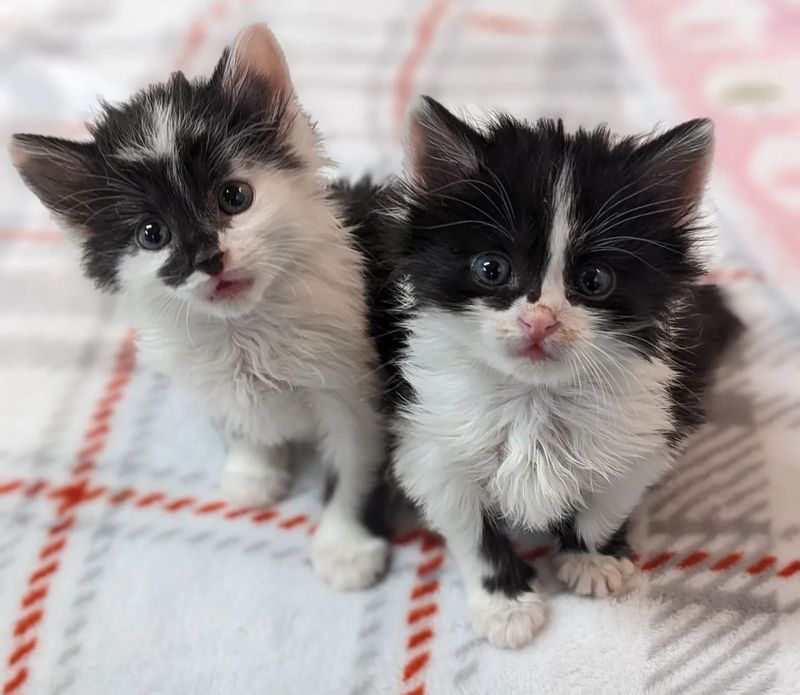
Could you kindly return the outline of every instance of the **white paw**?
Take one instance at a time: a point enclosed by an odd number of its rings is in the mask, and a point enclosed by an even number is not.
[[[224,498],[233,505],[245,507],[258,507],[269,506],[281,500],[287,495],[291,481],[291,477],[288,471],[261,470],[257,471],[235,470],[225,469],[221,485]]]
[[[636,574],[637,568],[629,558],[619,558],[595,553],[565,552],[557,555],[554,560],[557,568],[557,578],[576,594],[599,597],[606,597],[621,593],[631,586],[631,580]]]
[[[311,558],[314,569],[330,585],[339,590],[352,590],[365,588],[375,583],[385,572],[388,560],[389,545],[386,540],[372,535],[364,528],[354,523],[347,524],[327,522],[323,519],[314,536],[311,548]]]
[[[524,592],[514,598],[510,598],[501,593],[490,593],[484,591],[470,600],[470,613],[473,625],[477,632],[491,644],[501,648],[519,648],[531,642],[545,623],[547,615],[547,606],[541,594],[535,591]]]

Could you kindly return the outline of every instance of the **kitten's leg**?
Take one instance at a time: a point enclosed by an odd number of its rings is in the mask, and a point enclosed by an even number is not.
[[[418,502],[429,524],[445,538],[449,551],[458,564],[463,580],[472,624],[477,632],[495,646],[505,648],[518,648],[532,641],[545,622],[547,610],[545,601],[535,586],[536,573],[515,554],[508,540],[490,515],[485,512],[480,490],[464,476],[460,477],[458,472],[466,469],[443,460],[428,447],[415,442],[399,448],[396,453],[395,470],[407,492]]]
[[[541,593],[537,591],[535,570],[516,555],[508,539],[497,526],[496,522],[484,512],[481,516],[481,527],[479,533],[479,547],[474,548],[474,540],[463,538],[457,540],[451,535],[446,537],[461,569],[467,594],[471,620],[477,632],[495,646],[503,648],[518,648],[530,643],[538,633],[546,620],[547,608]]]
[[[388,542],[367,529],[365,518],[372,494],[380,483],[380,473],[386,455],[383,425],[376,411],[369,402],[355,398],[348,402],[329,396],[321,396],[317,402],[317,413],[322,430],[321,454],[333,467],[329,492],[321,518],[313,538],[311,552],[312,563],[316,571],[335,588],[348,590],[364,588],[374,583],[385,572],[389,550]]]
[[[653,459],[632,469],[621,479],[615,482],[606,490],[593,493],[586,498],[586,507],[580,511],[562,533],[562,551],[555,558],[558,578],[570,589],[578,594],[604,597],[620,593],[629,588],[632,580],[638,573],[632,559],[633,554],[627,539],[628,526],[627,520],[641,500],[647,487],[655,482],[668,468],[671,457],[667,454]]]
[[[291,483],[289,443],[285,443],[271,446],[262,445],[245,438],[237,436],[226,436],[228,448],[222,482],[223,493],[227,500],[237,505],[251,507],[267,506],[273,504],[286,496]]]
[[[636,568],[632,559],[633,553],[628,542],[628,525],[626,521],[604,544],[595,550],[590,550],[577,535],[573,526],[560,532],[561,548],[554,560],[557,570],[557,576],[570,590],[579,595],[589,595],[601,598],[620,594],[631,587],[631,580],[636,574]]]

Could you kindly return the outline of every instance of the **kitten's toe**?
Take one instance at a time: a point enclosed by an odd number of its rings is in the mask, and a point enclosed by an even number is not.
[[[631,588],[633,584],[632,580],[637,573],[636,565],[629,559],[596,553],[576,552],[562,552],[555,557],[558,579],[576,594],[603,598],[614,595],[618,595]]]
[[[222,482],[222,491],[225,498],[232,504],[245,507],[258,507],[269,506],[285,498],[288,493],[291,482],[291,477],[288,471],[274,470],[268,469],[255,471],[239,470],[226,470],[223,475]]]
[[[388,564],[389,544],[385,539],[372,535],[364,528],[355,524],[344,526],[337,524],[327,524],[323,521],[318,528],[312,541],[311,554],[312,564],[316,572],[333,587],[340,590],[353,590],[365,588],[375,583],[384,573]]]
[[[501,593],[492,593],[484,592],[470,600],[470,614],[473,625],[477,632],[494,646],[502,648],[518,648],[530,643],[540,631],[546,620],[547,614],[547,605],[541,594],[535,591],[524,592],[513,598],[508,597]]]

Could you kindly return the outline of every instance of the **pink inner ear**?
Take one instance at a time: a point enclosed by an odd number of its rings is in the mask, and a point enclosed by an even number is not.
[[[409,121],[406,139],[406,144],[407,158],[413,175],[421,180],[425,179],[425,171],[427,140],[425,132],[425,126],[419,122],[416,114],[413,114]]]
[[[30,159],[30,153],[25,150],[22,146],[17,143],[12,141],[12,142],[8,149],[11,162],[17,169],[21,169]]]
[[[236,81],[248,73],[257,74],[269,79],[270,83],[280,91],[287,93],[292,92],[292,84],[287,63],[282,50],[274,35],[266,24],[254,24],[242,30],[235,39],[232,51],[231,60],[232,79]]]

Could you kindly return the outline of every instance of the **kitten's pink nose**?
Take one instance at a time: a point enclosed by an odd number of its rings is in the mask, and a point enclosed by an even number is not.
[[[518,323],[523,332],[533,344],[538,343],[548,336],[554,333],[559,329],[560,325],[551,309],[547,307],[534,307],[518,318]]]

